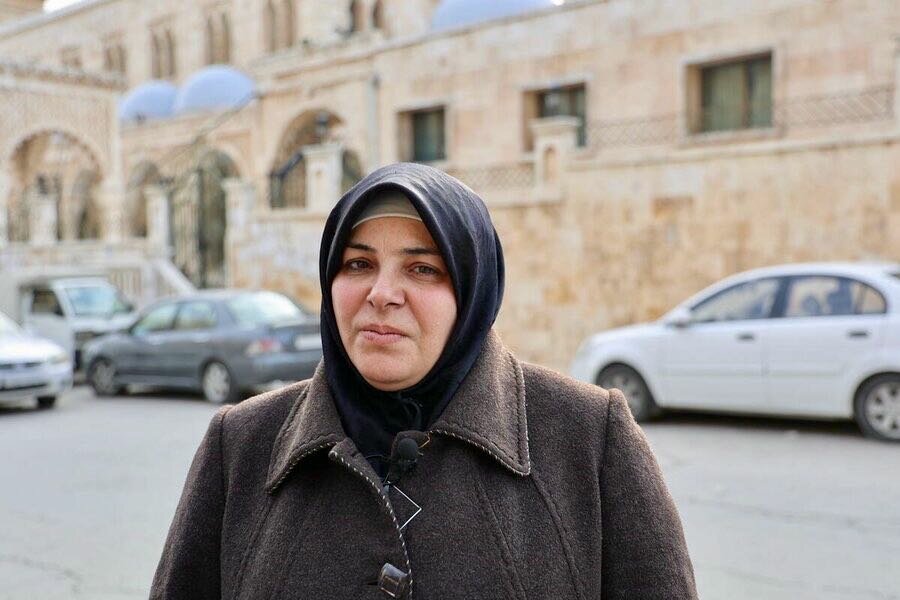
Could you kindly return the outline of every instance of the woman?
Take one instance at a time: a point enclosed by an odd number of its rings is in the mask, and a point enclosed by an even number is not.
[[[546,369],[518,362],[491,329],[503,295],[504,270],[501,246],[482,200],[457,180],[427,166],[403,164],[378,169],[347,193],[332,211],[324,229],[320,258],[324,360],[313,378],[217,412],[194,460],[153,585],[152,598],[630,598],[670,600],[696,597],[694,578],[679,519],[646,440],[632,418],[622,393],[579,383]]]

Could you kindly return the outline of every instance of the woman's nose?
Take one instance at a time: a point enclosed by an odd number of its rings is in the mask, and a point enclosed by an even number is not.
[[[404,293],[398,277],[391,273],[386,271],[380,271],[377,276],[367,296],[366,300],[378,309],[383,309],[391,305],[402,305],[404,298]]]

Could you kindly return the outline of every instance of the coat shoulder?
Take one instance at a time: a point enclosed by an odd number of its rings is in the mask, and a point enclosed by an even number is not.
[[[225,441],[226,454],[247,453],[260,453],[259,459],[267,462],[271,448],[286,419],[309,385],[310,380],[305,380],[251,398],[231,407],[223,418],[223,434]]]
[[[526,397],[529,409],[548,409],[558,411],[561,419],[582,418],[587,414],[606,415],[611,395],[610,391],[599,386],[583,382],[543,366],[521,362],[526,388]]]

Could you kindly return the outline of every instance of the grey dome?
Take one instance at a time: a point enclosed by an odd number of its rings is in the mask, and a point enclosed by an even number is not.
[[[443,0],[434,13],[432,18],[431,27],[434,31],[454,29],[506,17],[525,13],[557,6],[561,4],[563,0]]]

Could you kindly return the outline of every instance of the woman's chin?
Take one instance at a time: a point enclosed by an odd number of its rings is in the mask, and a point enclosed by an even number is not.
[[[398,391],[412,386],[417,381],[412,381],[411,374],[406,369],[400,370],[376,361],[371,363],[362,365],[357,367],[360,373],[370,386],[383,391]]]

